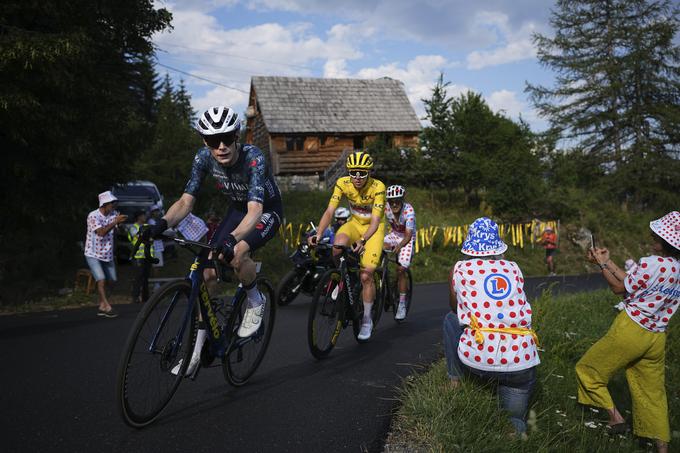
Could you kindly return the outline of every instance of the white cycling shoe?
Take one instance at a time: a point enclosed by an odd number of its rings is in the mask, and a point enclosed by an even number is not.
[[[395,314],[395,319],[398,320],[404,320],[406,316],[406,306],[405,302],[399,302],[396,315]]]
[[[359,333],[356,339],[364,341],[370,339],[372,332],[373,327],[373,323],[371,319],[367,322],[363,322]]]
[[[255,307],[247,307],[245,311],[243,319],[237,333],[239,337],[244,338],[252,336],[259,328],[261,324],[264,313],[266,301],[263,300],[261,304]]]

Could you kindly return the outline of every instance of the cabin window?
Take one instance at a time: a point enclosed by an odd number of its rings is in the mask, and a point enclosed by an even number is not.
[[[353,139],[353,147],[355,150],[359,150],[363,149],[364,145],[364,136],[355,136]]]
[[[305,136],[299,137],[285,137],[286,149],[288,151],[300,151],[304,150]]]
[[[379,139],[382,143],[384,146],[389,148],[393,146],[393,136],[388,134],[381,134],[380,136],[379,134]]]

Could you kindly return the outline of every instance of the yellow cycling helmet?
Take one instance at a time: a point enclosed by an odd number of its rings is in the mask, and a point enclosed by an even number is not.
[[[361,151],[355,152],[349,155],[346,162],[346,168],[349,170],[369,170],[373,168],[373,159],[368,153]]]

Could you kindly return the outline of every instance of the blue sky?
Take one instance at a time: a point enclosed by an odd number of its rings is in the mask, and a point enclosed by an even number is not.
[[[211,105],[228,104],[241,113],[245,110],[251,75],[284,75],[288,76],[374,78],[387,76],[403,81],[410,100],[419,116],[425,115],[421,99],[428,96],[440,73],[451,83],[449,93],[454,96],[468,90],[481,93],[493,109],[516,120],[520,114],[537,131],[546,128],[546,122],[537,116],[524,92],[525,82],[551,85],[554,76],[538,64],[531,40],[532,32],[551,33],[548,20],[553,3],[539,0],[481,0],[477,2],[444,0],[409,1],[405,0],[249,0],[188,0],[176,3],[162,2],[156,4],[173,12],[173,29],[154,36],[159,65],[158,72],[163,75],[167,71],[174,80],[184,79],[196,109],[201,110]],[[192,75],[168,69],[165,65]]]

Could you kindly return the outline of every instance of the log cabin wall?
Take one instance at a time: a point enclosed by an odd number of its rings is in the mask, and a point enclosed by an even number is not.
[[[254,144],[269,154],[275,176],[291,176],[324,175],[325,171],[339,160],[345,151],[362,149],[380,135],[389,137],[389,144],[397,148],[418,146],[418,136],[421,126],[407,97],[402,82],[387,78],[371,80],[361,79],[327,79],[256,76],[252,78],[248,111],[247,137]]]

